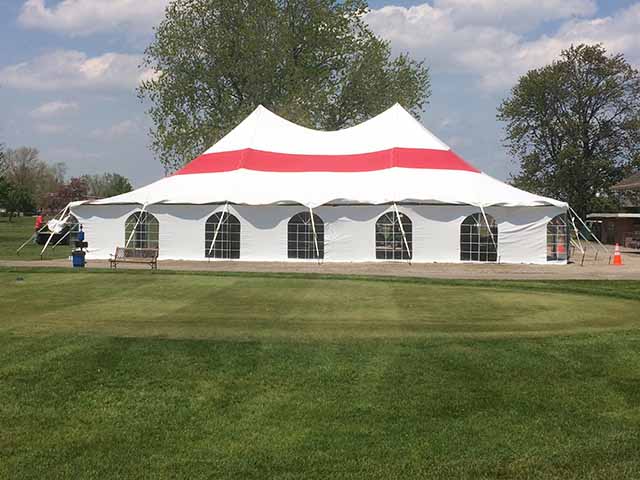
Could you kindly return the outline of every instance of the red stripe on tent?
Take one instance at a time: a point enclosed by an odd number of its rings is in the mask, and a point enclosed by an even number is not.
[[[309,155],[274,153],[250,149],[206,154],[199,156],[176,173],[176,175],[187,174],[209,173],[230,171],[242,168],[252,170],[274,172],[359,172],[379,170],[395,167],[422,169],[437,169],[460,170],[475,172],[480,172],[450,150],[394,148],[388,150],[362,154],[342,155]]]

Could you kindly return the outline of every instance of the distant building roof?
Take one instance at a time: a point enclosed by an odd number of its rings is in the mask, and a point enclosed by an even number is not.
[[[638,172],[628,177],[612,187],[615,190],[631,190],[640,189],[640,172]]]

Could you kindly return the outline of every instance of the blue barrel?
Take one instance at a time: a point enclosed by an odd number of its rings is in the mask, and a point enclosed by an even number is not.
[[[74,250],[72,253],[72,263],[74,268],[84,268],[85,266],[85,252],[80,250]]]

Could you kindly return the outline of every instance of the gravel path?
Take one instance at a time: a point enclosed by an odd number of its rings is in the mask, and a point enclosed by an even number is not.
[[[521,279],[544,280],[571,279],[627,279],[640,280],[640,251],[623,250],[623,266],[608,265],[608,257],[600,252],[597,262],[592,255],[587,255],[583,266],[578,263],[562,265],[450,264],[439,263],[415,264],[388,262],[353,263],[278,262],[168,261],[159,261],[159,270],[229,272],[266,272],[367,275],[459,279]],[[18,261],[0,260],[0,267],[70,267],[70,260]],[[87,267],[91,269],[109,268],[107,261],[88,261]],[[122,265],[121,269],[150,269],[143,265]]]

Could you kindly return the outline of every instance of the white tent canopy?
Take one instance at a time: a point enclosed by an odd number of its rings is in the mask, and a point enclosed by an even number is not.
[[[297,203],[311,208],[330,203],[380,204],[410,202],[462,205],[515,207],[542,206],[568,207],[565,203],[520,190],[480,172],[460,158],[397,103],[385,112],[355,127],[333,132],[317,131],[291,123],[260,106],[232,131],[202,155],[173,175],[126,194],[90,202],[98,205],[121,204],[207,204],[227,202],[244,205],[266,205],[284,203]]]
[[[260,107],[210,149],[172,175],[132,192],[106,199],[72,204],[70,209],[84,228],[90,246],[88,258],[110,258],[116,247],[157,248],[161,259],[194,260],[235,259],[257,261],[297,261],[301,260],[348,261],[405,260],[420,262],[456,262],[465,261],[546,263],[550,261],[566,263],[566,225],[559,219],[567,213],[568,204],[522,191],[482,173],[454,153],[398,104],[374,118],[355,127],[333,132],[318,131],[298,126]]]

